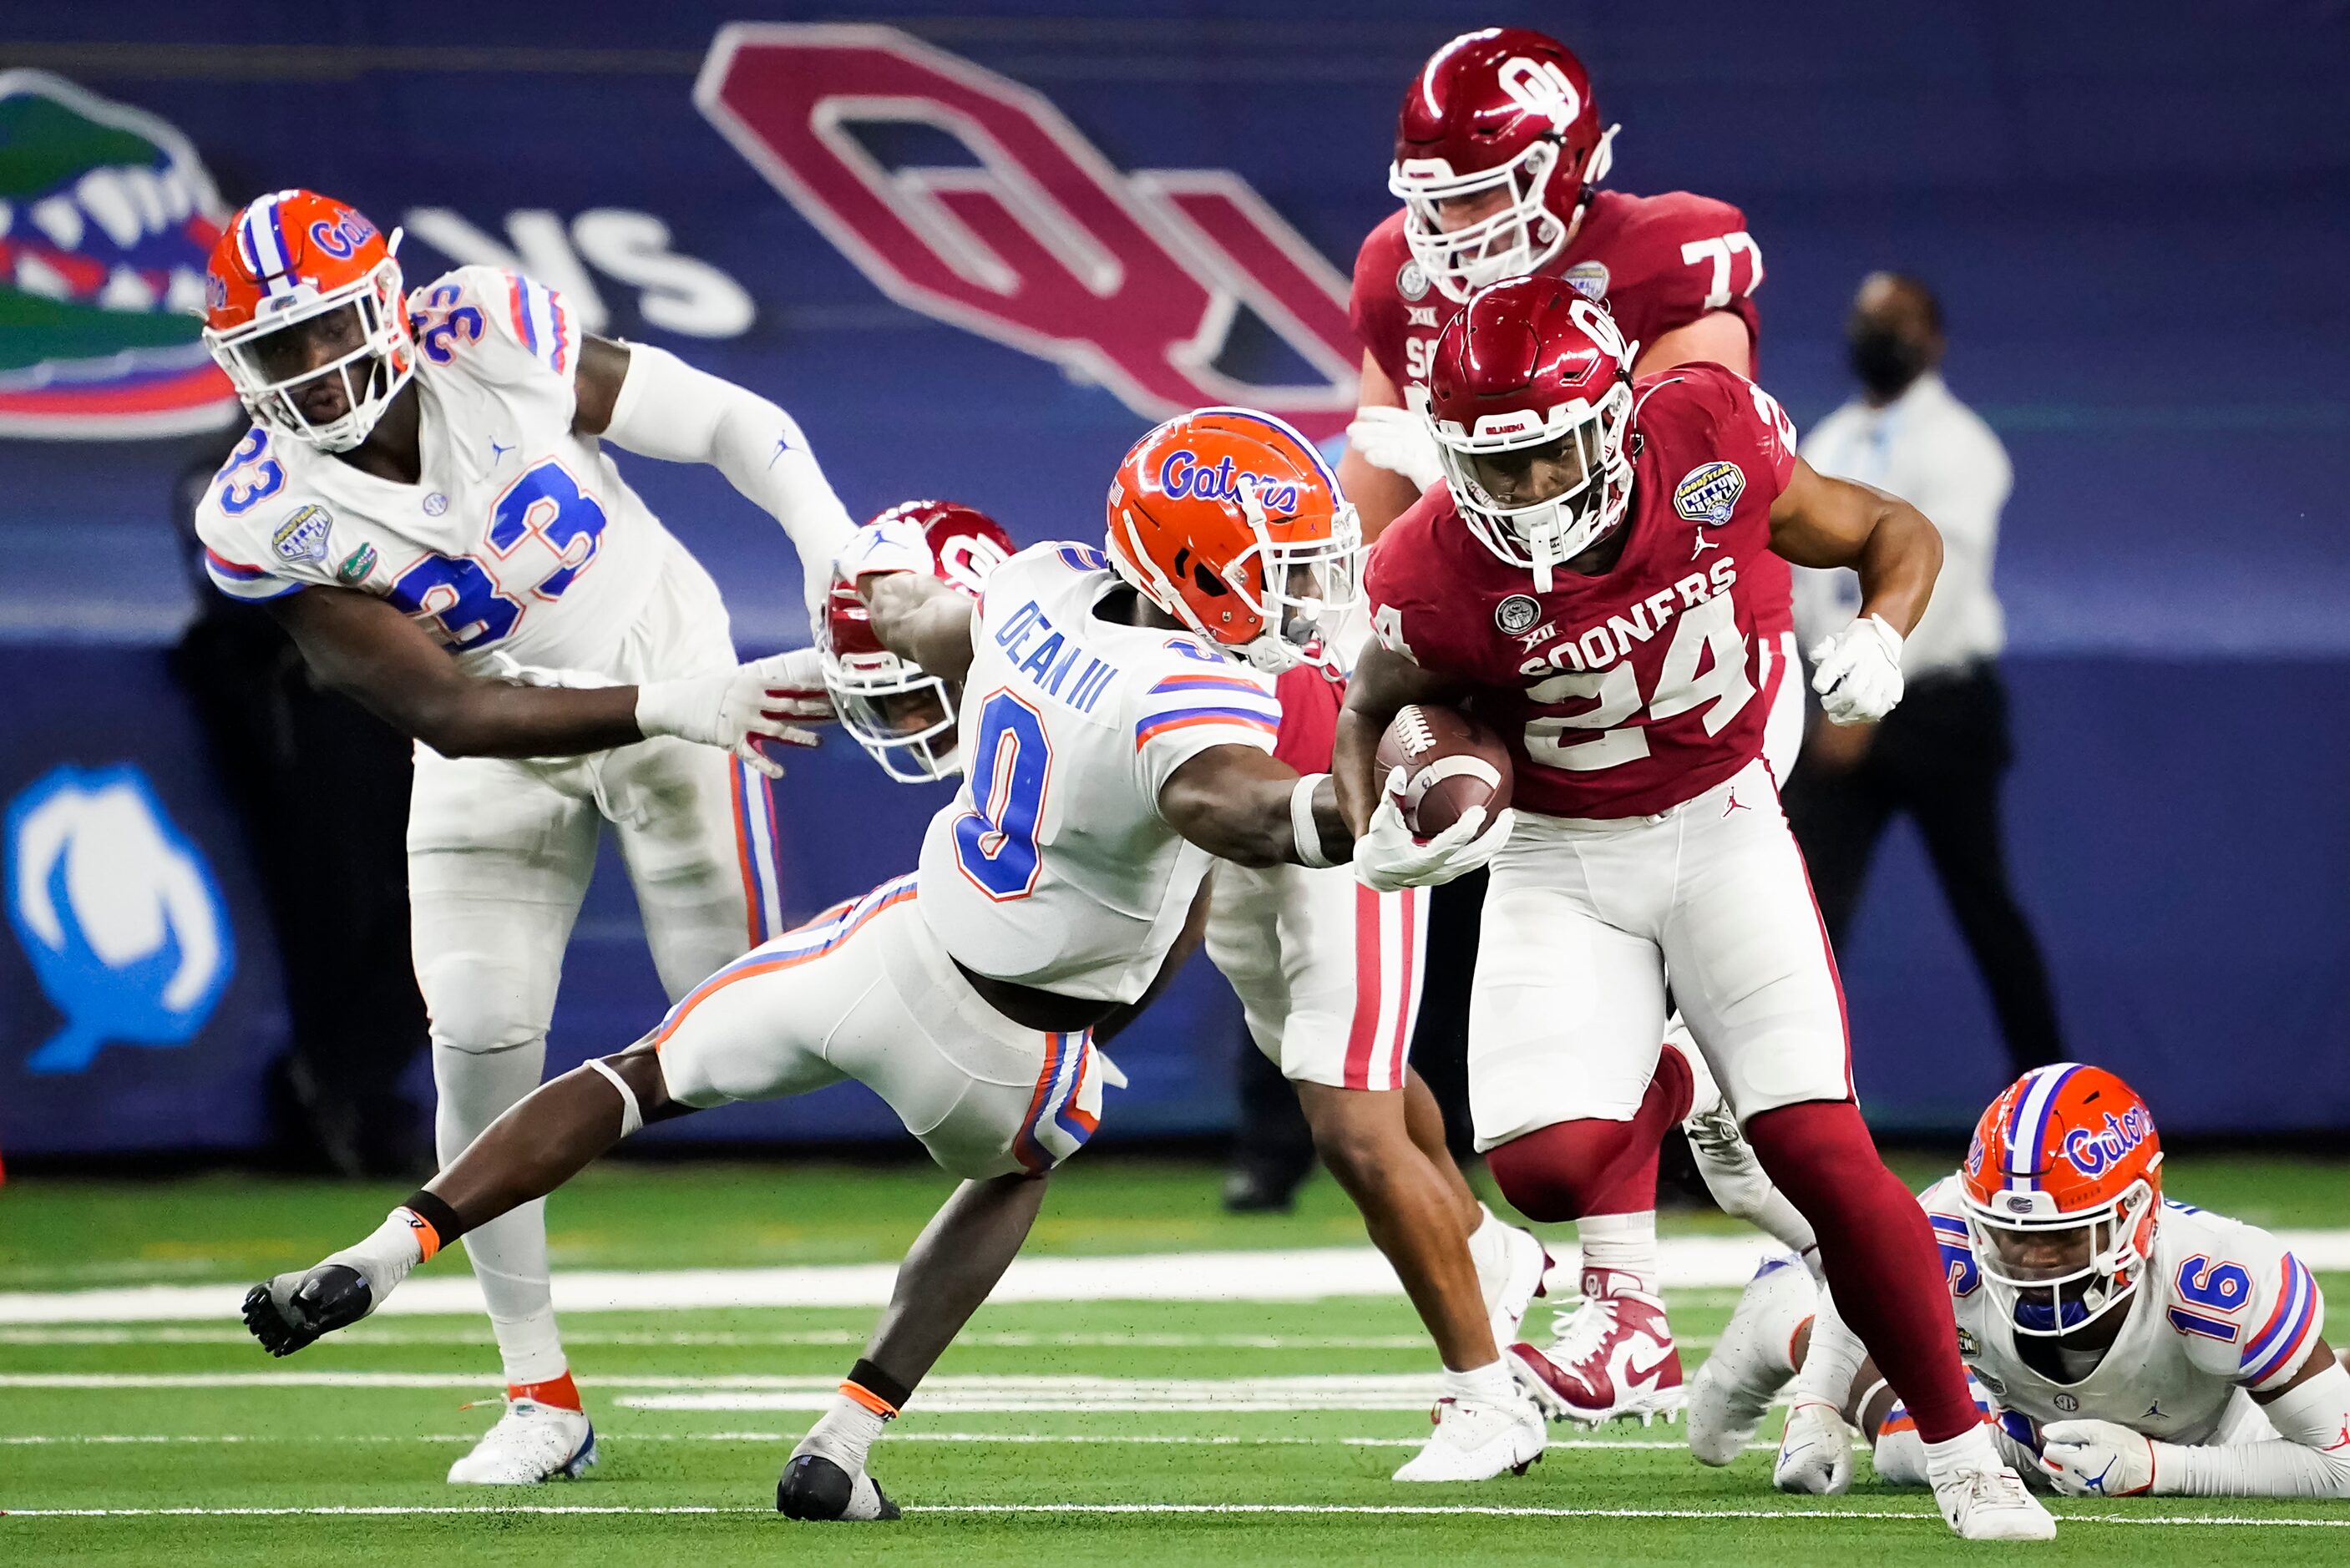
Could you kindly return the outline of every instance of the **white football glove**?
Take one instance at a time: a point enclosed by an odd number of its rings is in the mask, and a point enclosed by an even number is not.
[[[1836,1408],[1814,1399],[1796,1403],[1790,1410],[1773,1467],[1773,1486],[1782,1491],[1838,1496],[1849,1490],[1854,1468],[1853,1431]]]
[[[1882,617],[1872,615],[1855,621],[1843,631],[1822,640],[1811,652],[1815,670],[1812,683],[1828,719],[1841,725],[1878,722],[1898,703],[1905,686],[1899,660],[1904,639]]]
[[[645,736],[665,735],[729,750],[770,778],[782,777],[783,766],[764,754],[757,743],[762,739],[802,748],[818,744],[817,733],[792,721],[820,722],[834,716],[823,682],[820,653],[811,648],[797,649],[718,672],[639,685],[635,712],[639,727]]]
[[[1406,887],[1443,885],[1485,864],[1505,845],[1514,826],[1513,810],[1504,807],[1488,826],[1484,807],[1471,807],[1453,825],[1425,843],[1415,839],[1395,800],[1404,788],[1405,772],[1399,767],[1392,770],[1367,832],[1354,843],[1352,864],[1358,881],[1378,892],[1390,892]]]
[[[930,576],[935,573],[935,558],[923,529],[907,517],[887,516],[858,529],[840,548],[833,562],[834,574],[853,587],[864,576],[906,572]]]
[[[1424,492],[1443,477],[1439,443],[1426,419],[1412,410],[1393,406],[1364,405],[1347,429],[1347,441],[1368,463],[1407,478]]]
[[[2044,1428],[2039,1467],[2061,1493],[2089,1497],[2117,1497],[2141,1495],[2154,1490],[2156,1448],[2150,1438],[2118,1424],[2100,1419],[2077,1419],[2053,1423]]]

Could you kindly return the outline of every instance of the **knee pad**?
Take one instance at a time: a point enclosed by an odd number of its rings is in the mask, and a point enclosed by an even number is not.
[[[483,962],[473,955],[461,955],[419,969],[419,987],[427,1002],[432,1043],[436,1049],[465,1054],[496,1054],[543,1043],[551,1020],[532,1006],[528,998],[541,984],[515,968]]]

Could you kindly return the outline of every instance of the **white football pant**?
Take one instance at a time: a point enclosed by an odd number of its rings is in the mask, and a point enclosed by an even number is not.
[[[767,781],[725,752],[662,737],[590,756],[539,762],[442,757],[419,745],[407,842],[413,960],[429,1012],[438,1104],[435,1143],[443,1166],[543,1078],[546,1041],[566,947],[592,873],[604,825],[611,824],[630,877],[659,976],[671,1000],[782,927]],[[464,1243],[488,1305],[510,1384],[543,1381],[565,1370],[549,1292],[543,1202],[529,1203],[468,1234]],[[736,662],[723,607],[705,573],[678,551],[624,649],[614,680],[638,681],[727,668]]]

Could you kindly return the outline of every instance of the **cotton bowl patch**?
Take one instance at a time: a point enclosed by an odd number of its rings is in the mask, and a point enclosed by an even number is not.
[[[1610,283],[1610,275],[1606,264],[1596,261],[1585,261],[1570,265],[1562,275],[1568,286],[1585,297],[1596,301],[1604,301]]]
[[[309,504],[296,511],[274,533],[272,542],[276,554],[286,562],[323,561],[327,555],[331,527],[331,516],[324,507]]]
[[[1674,493],[1675,510],[1684,518],[1716,527],[1727,523],[1746,483],[1742,471],[1735,462],[1717,459],[1691,470],[1679,483]]]

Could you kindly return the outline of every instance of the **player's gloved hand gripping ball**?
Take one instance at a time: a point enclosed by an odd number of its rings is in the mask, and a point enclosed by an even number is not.
[[[758,747],[761,739],[797,747],[816,747],[819,737],[805,724],[834,717],[823,682],[819,653],[811,648],[796,649],[719,672],[640,685],[635,711],[639,728],[648,737],[666,735],[729,750],[770,778],[781,777],[785,769]]]
[[[1823,640],[1812,650],[1815,670],[1812,684],[1829,720],[1842,726],[1881,720],[1900,700],[1905,686],[1899,660],[1904,639],[1882,617],[1872,615],[1856,620],[1840,633]]]

